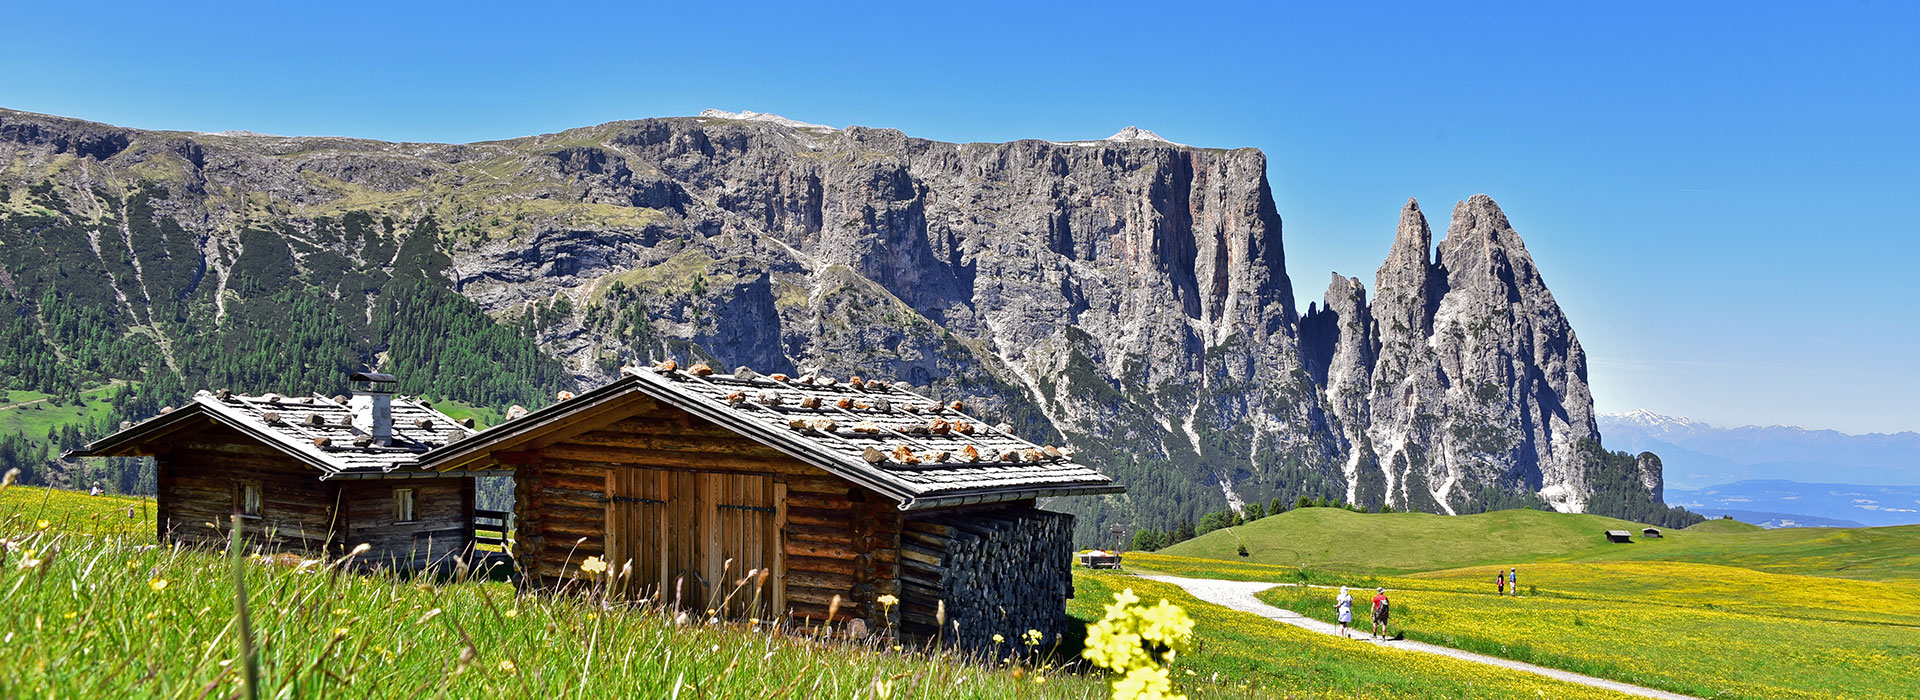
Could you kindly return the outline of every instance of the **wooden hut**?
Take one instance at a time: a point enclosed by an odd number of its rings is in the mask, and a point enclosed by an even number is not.
[[[1064,629],[1064,600],[1071,596],[1072,516],[1036,508],[1039,498],[1122,492],[1121,486],[1057,448],[1030,443],[968,414],[960,402],[939,402],[883,381],[757,374],[745,368],[719,375],[700,365],[684,371],[665,363],[650,369],[626,368],[616,381],[425,455],[422,467],[442,471],[516,469],[516,556],[526,585],[552,587],[588,578],[581,565],[591,558],[607,563],[607,585],[624,594],[720,615],[794,620],[859,619],[872,631],[886,625],[916,637],[932,636],[944,610],[945,641],[979,647],[997,633],[1011,641],[1030,628],[1051,635]]]
[[[1643,537],[1648,538],[1663,538],[1663,533],[1659,528],[1653,527],[1647,527],[1642,530]]]
[[[1631,536],[1629,531],[1623,530],[1608,530],[1603,532],[1609,543],[1631,543]]]
[[[391,375],[356,373],[354,397],[261,395],[200,392],[187,405],[123,429],[69,455],[87,457],[152,456],[157,466],[158,541],[222,545],[230,538],[231,516],[239,515],[254,543],[264,549],[340,555],[361,544],[370,545],[357,562],[407,568],[431,566],[467,549],[474,539],[475,477],[509,472],[426,473],[411,466],[428,449],[473,435],[470,422],[458,422],[420,402],[390,395]]]

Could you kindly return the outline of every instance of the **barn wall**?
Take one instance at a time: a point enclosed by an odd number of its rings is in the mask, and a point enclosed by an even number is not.
[[[339,495],[339,485],[319,481],[318,471],[227,427],[214,425],[173,439],[166,452],[156,457],[159,528],[166,538],[183,543],[222,546],[230,539],[231,516],[235,511],[235,484],[242,479],[261,483],[262,515],[245,523],[249,536],[268,547],[282,550],[318,552],[332,544],[332,551],[339,553],[337,536],[340,524],[335,521],[333,509]]]
[[[1073,595],[1071,575],[1073,516],[1021,505],[963,511],[908,514],[901,544],[902,630],[916,639],[935,636],[939,603],[945,603],[945,622],[937,635],[945,643],[974,651],[993,648],[992,636],[999,633],[1005,641],[1000,651],[1017,646],[1027,630],[1040,630],[1049,646],[1065,631],[1065,601]]]
[[[369,543],[370,550],[358,558],[363,562],[412,569],[450,562],[454,556],[463,554],[471,539],[474,482],[471,478],[447,477],[438,479],[364,480],[343,482],[344,510],[342,518],[347,524],[343,541],[348,548]],[[393,492],[401,487],[415,489],[415,522],[397,524],[393,518]]]
[[[679,473],[767,475],[785,495],[785,520],[780,551],[784,566],[767,585],[784,591],[785,609],[795,618],[824,620],[836,594],[843,600],[836,619],[863,617],[878,622],[877,596],[898,593],[897,566],[900,517],[893,501],[679,410],[653,401],[643,401],[622,419],[545,447],[525,458],[516,475],[517,557],[529,584],[551,587],[581,576],[579,564],[590,556],[606,556],[610,473],[614,469],[656,469]]]

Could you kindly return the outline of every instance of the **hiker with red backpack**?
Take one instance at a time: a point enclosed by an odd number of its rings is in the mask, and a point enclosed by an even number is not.
[[[1374,634],[1376,640],[1385,638],[1384,634],[1387,630],[1390,613],[1390,602],[1384,588],[1377,588],[1376,596],[1372,600],[1372,615]]]

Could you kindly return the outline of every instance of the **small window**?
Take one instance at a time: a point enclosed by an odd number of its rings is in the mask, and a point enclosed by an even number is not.
[[[236,483],[235,495],[234,512],[242,516],[256,518],[261,516],[261,490],[258,482],[245,481]]]
[[[395,523],[411,522],[415,520],[415,490],[411,488],[394,489],[393,505],[394,505],[393,515]]]

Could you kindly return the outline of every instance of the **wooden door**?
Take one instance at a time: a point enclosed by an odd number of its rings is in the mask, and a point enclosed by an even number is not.
[[[614,574],[613,587],[617,594],[637,599],[645,599],[662,590],[665,563],[662,552],[665,541],[665,521],[667,512],[666,473],[658,470],[615,468],[608,472],[607,563]]]
[[[716,474],[615,467],[608,475],[607,562],[616,574],[616,590],[637,600],[658,596],[657,601],[702,617],[710,613],[727,617],[771,619],[784,607],[784,564],[785,486],[764,475]]]
[[[707,478],[715,528],[709,535],[710,551],[709,570],[718,586],[711,592],[718,600],[710,601],[709,607],[723,610],[727,617],[771,619],[781,605],[775,573],[780,567],[780,499],[776,497],[776,485],[770,477],[761,475],[711,474]]]
[[[705,533],[712,531],[710,502],[706,496],[706,474],[667,471],[666,537],[662,548],[664,593],[663,601],[696,614],[703,614],[708,607],[708,596],[713,587],[713,579],[706,567],[707,550]]]

